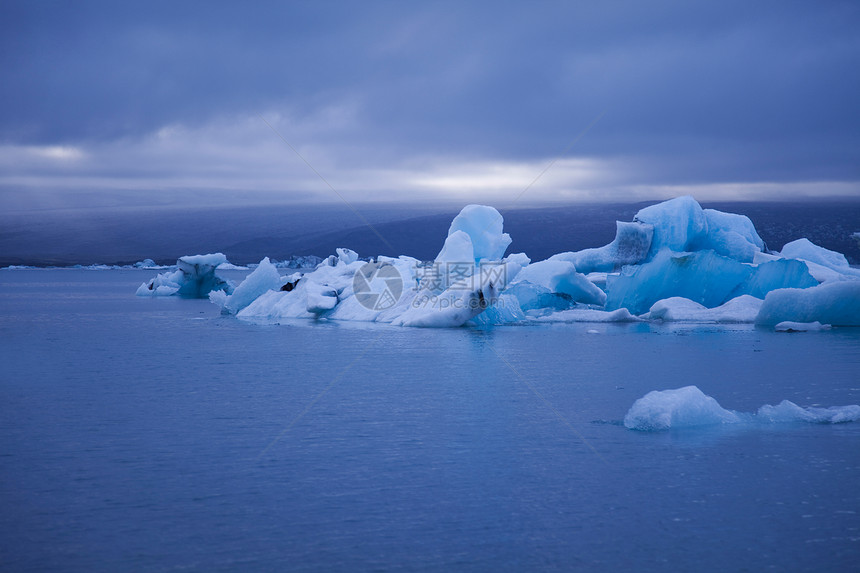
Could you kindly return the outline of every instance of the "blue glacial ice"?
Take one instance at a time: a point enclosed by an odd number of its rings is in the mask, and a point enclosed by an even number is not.
[[[860,326],[860,281],[846,281],[829,282],[807,289],[781,289],[770,292],[766,297],[756,320],[756,324],[772,326],[785,321],[804,323],[818,322],[835,326]]]
[[[681,196],[640,210],[634,217],[634,221],[651,225],[653,229],[653,235],[650,248],[650,257],[654,256],[663,249],[667,249],[677,252],[682,252],[690,250],[707,235],[708,223],[706,215],[700,205],[691,196]]]
[[[645,313],[659,300],[674,297],[686,298],[710,308],[721,305],[729,299],[732,292],[752,274],[753,267],[722,256],[710,250],[705,251],[677,253],[664,248],[650,261],[642,265],[626,267],[622,273],[607,277],[607,310],[626,308],[635,314]]]
[[[503,218],[497,210],[491,207],[479,205],[468,205],[454,218],[449,229],[449,236],[458,231],[465,232],[470,238],[474,251],[474,261],[477,263],[481,261],[496,261],[501,259],[512,240],[508,234],[503,232]]]
[[[743,215],[727,213],[712,209],[704,209],[708,231],[698,244],[694,245],[697,249],[711,249],[721,255],[745,262],[753,262],[756,254],[763,251],[765,247],[764,243],[758,234],[751,220]]]
[[[556,254],[549,258],[550,261],[563,261],[572,263],[578,272],[585,274],[596,272],[609,272],[618,270],[624,265],[637,264],[645,260],[650,250],[654,229],[652,225],[636,222],[626,222],[616,221],[616,236],[612,243],[603,247],[586,249],[576,252],[568,252]]]
[[[849,266],[843,256],[800,239],[786,245],[780,253],[769,252],[748,217],[703,208],[691,197],[680,197],[639,210],[633,222],[617,222],[615,240],[603,247],[561,253],[535,263],[524,253],[505,254],[512,238],[505,232],[503,216],[491,206],[468,205],[453,220],[439,254],[433,261],[420,261],[408,256],[361,259],[353,250],[341,249],[315,266],[287,278],[278,277],[276,268],[265,259],[234,293],[228,285],[210,297],[226,311],[246,320],[267,321],[301,318],[382,322],[401,326],[454,327],[467,324],[482,326],[534,322],[627,321],[640,320],[715,323],[753,323],[771,326],[783,321],[828,323],[835,326],[860,325],[860,271]],[[186,294],[214,290],[202,277],[202,266],[190,274],[182,268],[175,273],[165,273],[139,289],[139,294]],[[225,261],[205,260],[212,269]]]
[[[803,263],[787,260],[773,260],[756,267],[718,254],[712,250],[678,253],[664,249],[651,261],[641,265],[628,267],[621,273],[607,277],[608,296],[606,303],[606,309],[627,308],[636,315],[647,312],[657,301],[673,297],[683,297],[694,301],[708,308],[714,308],[736,297],[748,294],[761,299],[773,289],[789,287],[806,288],[814,286],[819,283],[811,276]]]
[[[746,216],[709,209],[703,209],[691,196],[683,196],[642,209],[634,216],[634,221],[650,224],[654,229],[650,252],[651,258],[664,248],[677,252],[700,250],[712,250],[721,255],[743,262],[753,262],[755,254],[764,250],[764,243],[757,233],[751,220]]]
[[[830,424],[860,421],[860,405],[839,406],[826,408],[816,407],[803,408],[785,399],[778,405],[762,405],[756,413],[745,413],[725,409],[713,398],[705,394],[697,387],[690,385],[682,388],[650,392],[634,402],[624,419],[624,425],[630,429],[644,431],[657,431],[729,424],[759,425],[763,424],[804,422],[809,423]]]
[[[801,238],[784,245],[780,255],[785,258],[799,259],[816,263],[820,265],[838,270],[849,269],[849,264],[846,258],[843,254],[832,251],[816,245],[805,238]]]
[[[784,245],[779,255],[784,258],[801,260],[806,263],[810,270],[815,270],[823,280],[844,280],[852,278],[860,278],[860,270],[851,268],[846,258],[843,254],[820,247],[805,238],[801,238]]]
[[[573,263],[557,260],[547,260],[529,264],[520,271],[511,285],[512,288],[521,283],[528,283],[542,288],[551,293],[565,296],[569,301],[602,306],[606,303],[606,295],[603,291],[588,280],[585,275],[578,273],[577,269]],[[523,300],[523,304],[529,304],[530,300]]]
[[[212,291],[223,291],[228,294],[233,292],[233,283],[218,276],[215,272],[218,266],[227,263],[227,257],[221,253],[214,254],[183,256],[177,260],[175,271],[162,273],[139,287],[135,293],[139,296],[171,296],[175,295],[190,298],[207,298]]]

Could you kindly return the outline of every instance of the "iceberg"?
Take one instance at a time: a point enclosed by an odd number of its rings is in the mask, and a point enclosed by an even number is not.
[[[757,323],[771,326],[786,321],[840,325],[860,324],[858,295],[860,272],[848,266],[845,257],[801,239],[785,245],[781,254],[768,253],[751,220],[744,216],[703,208],[691,197],[680,197],[641,209],[632,222],[616,222],[615,240],[603,247],[560,253],[533,264],[524,252],[504,257],[512,238],[504,232],[502,215],[492,207],[468,204],[452,221],[442,247],[433,261],[422,261],[406,256],[362,260],[354,250],[341,248],[312,268],[287,278],[278,276],[277,265],[265,258],[235,291],[214,274],[214,268],[227,262],[221,254],[182,258],[175,273],[164,273],[138,289],[140,295],[208,296],[226,312],[245,320],[263,321],[302,318],[381,322],[395,325],[429,327],[486,326],[524,322],[624,322],[650,320],[708,323]]]
[[[721,424],[735,424],[742,421],[738,413],[723,409],[715,399],[705,394],[695,386],[687,386],[682,388],[662,391],[652,391],[636,401],[625,416],[624,424],[627,428],[644,431],[650,431]]]
[[[166,267],[158,265],[151,259],[147,258],[143,260],[135,263],[132,267],[142,269],[162,269]]]
[[[785,399],[777,406],[765,405],[759,408],[756,413],[743,413],[722,408],[715,399],[705,394],[695,386],[687,386],[682,388],[660,391],[652,391],[634,402],[624,419],[624,425],[629,429],[644,431],[655,431],[727,424],[742,424],[753,425],[800,422],[826,424],[834,424],[860,421],[860,405],[838,406],[826,408],[816,407],[803,408]]]
[[[224,291],[228,294],[233,293],[233,284],[215,274],[216,267],[227,262],[226,256],[221,253],[214,254],[186,256],[178,258],[176,271],[162,273],[139,287],[135,293],[139,296],[171,296],[175,295],[190,298],[207,298],[212,291]]]
[[[860,281],[847,280],[845,281],[829,282],[807,289],[788,288],[775,290],[768,293],[756,319],[756,324],[771,326],[787,321],[806,323],[816,322],[838,326],[860,326]]]

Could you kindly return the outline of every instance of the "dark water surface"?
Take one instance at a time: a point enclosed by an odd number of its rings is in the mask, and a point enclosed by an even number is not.
[[[860,404],[860,329],[836,329],[824,333],[783,334],[747,327],[675,327],[655,325],[586,325],[430,330],[336,323],[259,326],[224,317],[207,301],[136,298],[133,291],[154,271],[0,270],[0,571],[498,571],[575,570],[704,571],[857,571],[860,549],[860,424],[718,428],[650,433],[628,431],[619,423],[634,401],[649,391],[695,384],[727,408],[746,412],[787,398],[803,406]]]

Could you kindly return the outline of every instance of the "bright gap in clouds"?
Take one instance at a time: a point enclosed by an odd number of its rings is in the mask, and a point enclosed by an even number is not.
[[[752,200],[835,196],[860,197],[860,185],[850,181],[773,181],[675,182],[670,175],[661,178],[660,169],[671,166],[657,165],[642,157],[577,156],[574,148],[568,156],[531,158],[451,157],[425,154],[405,155],[397,146],[363,146],[354,133],[359,126],[354,107],[338,107],[298,121],[283,113],[263,114],[274,127],[350,203],[394,202],[485,203],[507,208],[553,202],[624,202],[664,199],[689,193],[700,200]],[[26,209],[29,196],[42,198],[77,193],[138,193],[137,205],[145,204],[147,195],[153,206],[209,199],[220,204],[321,203],[341,201],[258,116],[226,117],[202,126],[167,125],[141,137],[76,145],[4,146],[0,149],[0,205],[12,208],[8,199],[14,195],[14,209]]]

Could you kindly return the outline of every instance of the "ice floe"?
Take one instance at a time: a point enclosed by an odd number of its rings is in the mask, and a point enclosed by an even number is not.
[[[725,409],[712,397],[705,394],[698,387],[690,385],[682,388],[650,392],[634,402],[624,419],[624,425],[630,429],[644,431],[655,431],[729,424],[763,424],[804,422],[809,423],[831,424],[860,421],[860,405],[837,406],[825,408],[819,407],[801,407],[785,399],[777,405],[763,405],[754,413],[745,413]]]

